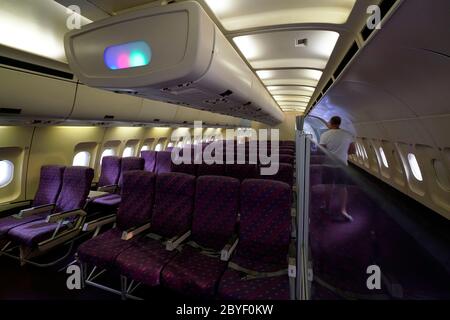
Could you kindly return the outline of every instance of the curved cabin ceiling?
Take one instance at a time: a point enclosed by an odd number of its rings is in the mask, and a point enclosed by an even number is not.
[[[277,96],[280,108],[284,111],[303,113],[313,104],[334,70],[357,37],[367,18],[366,10],[369,5],[378,4],[381,0],[264,0],[253,1],[232,0],[195,0],[202,5],[230,42],[272,95]],[[171,2],[166,0],[133,0],[129,1],[117,0],[43,0],[39,2],[39,9],[32,12],[20,9],[22,5],[26,6],[31,0],[5,2],[14,4],[14,22],[2,9],[0,23],[2,30],[6,30],[5,23],[13,27],[12,32],[3,32],[0,40],[1,44],[64,62],[62,39],[67,29],[66,24],[67,12],[65,7],[76,5],[80,6],[83,24],[143,6],[157,6]],[[302,98],[301,105],[292,103],[286,104],[281,102],[297,102]],[[20,29],[25,33],[27,37],[21,37]],[[63,6],[54,6],[56,2]],[[311,98],[306,103],[306,97]]]

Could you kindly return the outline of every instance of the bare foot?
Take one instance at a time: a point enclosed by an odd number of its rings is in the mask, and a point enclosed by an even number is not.
[[[353,220],[353,217],[346,212],[347,211],[342,211],[341,214],[350,222],[354,221]]]

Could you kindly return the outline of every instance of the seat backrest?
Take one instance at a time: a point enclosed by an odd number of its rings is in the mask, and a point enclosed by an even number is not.
[[[102,158],[101,168],[101,172],[98,183],[98,186],[101,187],[109,185],[114,185],[118,183],[119,178],[121,170],[121,158],[116,156],[106,156]]]
[[[159,151],[157,154],[156,158],[156,162],[155,173],[159,174],[161,173],[165,173],[172,172],[172,167],[171,152],[169,151]]]
[[[259,175],[259,178],[262,179],[272,180],[279,181],[286,183],[290,186],[292,187],[293,183],[294,171],[293,166],[290,164],[284,163],[280,163],[276,174],[271,176],[263,175]]]
[[[37,206],[55,203],[60,192],[63,178],[63,174],[65,167],[56,165],[49,165],[41,167],[39,184],[38,189],[34,197],[33,206]]]
[[[85,205],[90,189],[94,174],[93,168],[78,166],[68,167],[64,170],[63,179],[61,190],[57,199],[55,211],[58,212],[78,209],[82,209]]]
[[[205,247],[217,250],[221,250],[232,235],[236,224],[239,206],[240,180],[230,177],[208,176],[202,176],[197,179],[195,198],[195,206],[192,227],[192,240]]]
[[[290,242],[291,230],[291,217],[292,191],[288,184],[278,181],[258,179],[248,179],[241,183],[240,208],[240,218],[239,241],[238,247],[236,255],[264,263],[277,264],[287,263],[286,262]]]
[[[310,163],[313,164],[323,164],[327,162],[327,156],[323,155],[311,155],[310,158]]]
[[[256,178],[258,173],[257,169],[258,169],[256,164],[227,164],[225,167],[225,172],[226,176],[227,176],[239,179],[241,181],[245,179],[249,179]]]
[[[225,164],[213,164],[209,165],[205,163],[203,163],[197,166],[197,175],[198,177],[203,176],[208,176],[206,175],[213,176],[224,176],[225,174]]]
[[[279,162],[280,164],[283,163],[291,164],[291,166],[294,162],[295,157],[292,155],[280,154],[279,157]]]
[[[144,170],[149,172],[153,172],[155,171],[156,159],[157,152],[152,150],[141,151],[141,156],[144,160],[145,162],[144,166]]]
[[[122,187],[123,180],[123,176],[125,172],[135,170],[142,170],[144,169],[145,161],[143,158],[137,157],[124,157],[126,158],[122,158],[121,165],[121,171],[118,183],[119,186]]]
[[[155,233],[164,237],[172,237],[188,231],[191,228],[194,199],[195,187],[195,177],[193,176],[181,173],[162,173],[157,175],[156,182],[155,199],[152,219],[151,232]]]
[[[154,173],[140,170],[132,170],[125,173],[123,177],[123,185],[121,191],[121,203],[118,210],[117,217],[117,227],[123,231],[130,228],[142,225],[150,221],[152,215],[152,211],[154,200],[156,176]]]

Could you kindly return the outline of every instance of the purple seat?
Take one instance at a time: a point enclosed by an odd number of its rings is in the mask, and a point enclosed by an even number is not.
[[[121,170],[121,158],[114,156],[105,156],[102,160],[101,168],[101,172],[98,183],[98,187],[110,186],[111,185],[116,185],[118,182]]]
[[[65,167],[54,165],[41,166],[41,168],[38,189],[35,195],[33,203],[34,207],[56,203],[56,201],[61,189],[63,174]],[[42,213],[19,219],[12,217],[7,217],[0,219],[0,238],[8,233],[8,231],[23,224],[42,219],[44,219],[49,213]]]
[[[261,175],[260,172],[258,178],[263,179],[265,179],[279,181],[286,183],[291,187],[293,186],[294,172],[293,166],[289,164],[283,163],[279,163],[279,168],[276,174],[271,176],[265,175]]]
[[[161,173],[165,173],[172,172],[172,167],[171,152],[169,151],[160,151],[157,153],[156,160],[155,173],[159,174]]]
[[[198,178],[195,197],[195,209],[193,219],[191,238],[193,243],[217,253],[223,248],[232,235],[236,224],[239,205],[239,194],[240,184],[239,180],[228,177],[204,176]],[[188,244],[183,247],[182,251],[165,266],[161,275],[163,285],[182,293],[191,295],[213,297],[215,293],[219,280],[226,268],[227,263],[220,260],[220,253],[217,258],[203,254],[201,249],[196,248]]]
[[[295,143],[294,141],[286,140],[283,140],[279,141],[280,148],[281,147],[294,147],[295,149]]]
[[[279,149],[279,154],[282,155],[290,155],[295,156],[295,150],[294,148],[290,148],[282,147],[280,148]]]
[[[113,264],[116,258],[122,251],[131,246],[135,240],[126,241],[121,239],[122,232],[132,227],[138,227],[150,221],[152,213],[155,183],[156,177],[154,173],[143,171],[129,171],[124,174],[123,181],[122,196],[123,200],[117,214],[117,227],[101,234],[80,245],[77,252],[78,258],[81,262],[91,264],[103,268],[110,268]]]
[[[292,165],[294,164],[295,156],[291,155],[284,154],[280,154],[279,157],[279,163],[286,163]]]
[[[53,212],[57,213],[84,208],[94,174],[94,170],[91,168],[74,166],[76,167],[69,167],[64,170],[62,185],[61,190],[58,196]],[[8,234],[8,238],[14,241],[30,247],[37,245],[41,241],[50,237],[58,227],[58,223],[49,223],[44,220],[46,216],[41,219],[18,226],[9,230]]]
[[[126,172],[136,170],[143,170],[144,168],[145,161],[143,158],[135,157],[126,157],[122,158],[121,165],[121,169],[119,178],[118,183],[118,188],[119,186],[118,192],[120,192],[122,185],[123,176]],[[120,193],[113,193],[115,194],[110,194],[97,198],[92,201],[93,204],[92,207],[97,208],[105,208],[108,210],[113,210],[117,209],[121,202],[121,197]]]
[[[149,172],[153,172],[155,171],[156,159],[157,152],[155,151],[149,150],[147,151],[143,151],[141,152],[141,156],[144,160],[145,161],[144,170]]]
[[[203,163],[199,165],[198,166],[197,171],[197,175],[198,177],[205,176],[224,176],[225,174],[225,164],[212,164],[210,165]]]
[[[245,179],[249,179],[256,178],[258,174],[258,166],[255,164],[228,164],[226,165],[225,166],[225,172],[226,176],[227,176],[239,179],[241,181]]]
[[[292,189],[286,184],[278,181],[250,179],[243,182],[241,186],[239,243],[227,269],[220,281],[218,293],[220,299],[247,300],[280,300],[289,299],[289,279],[287,275],[267,277],[263,276],[255,279],[245,279],[246,274],[236,270],[236,266],[258,272],[275,272],[286,269],[288,265],[287,259],[291,232],[291,219]]]
[[[150,232],[164,238],[169,238],[181,235],[190,230],[193,210],[195,187],[195,177],[180,173],[162,173],[157,176],[156,181],[155,201],[151,223]],[[118,256],[116,260],[116,267],[122,275],[149,286],[155,286],[160,284],[160,273],[164,266],[176,255],[177,251],[168,251],[162,242],[149,237],[144,237],[135,242]]]

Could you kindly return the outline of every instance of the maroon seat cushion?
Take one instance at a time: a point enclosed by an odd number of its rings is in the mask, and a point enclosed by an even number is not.
[[[198,250],[188,245],[183,247],[183,251],[172,259],[163,270],[161,277],[162,284],[178,292],[190,295],[205,297],[212,297],[215,295],[220,278],[226,269],[227,263],[215,257],[210,257],[203,254]]]
[[[119,254],[115,262],[115,267],[121,274],[134,280],[149,286],[156,286],[160,284],[160,273],[164,266],[176,255],[178,251],[168,251],[161,242],[147,237],[144,237]]]

